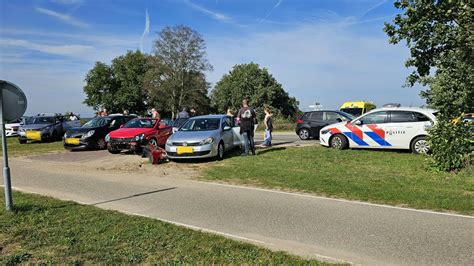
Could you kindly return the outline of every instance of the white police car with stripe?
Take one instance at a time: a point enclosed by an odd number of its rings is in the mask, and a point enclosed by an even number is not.
[[[429,130],[436,121],[436,110],[411,107],[388,107],[373,110],[349,122],[343,122],[327,126],[321,129],[320,134],[320,144],[322,145],[339,149],[352,148],[358,148],[409,149],[416,153],[428,153],[430,149],[426,139]]]

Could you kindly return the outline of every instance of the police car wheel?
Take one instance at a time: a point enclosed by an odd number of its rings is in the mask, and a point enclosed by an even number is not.
[[[310,134],[309,130],[304,128],[304,129],[299,130],[298,135],[299,136],[301,140],[308,140],[310,138]]]
[[[427,141],[425,137],[417,137],[412,141],[411,150],[413,153],[420,154],[428,154],[430,151],[429,143]]]
[[[341,150],[346,149],[348,145],[347,139],[343,136],[339,134],[334,136],[333,136],[330,141],[330,146],[333,148]]]

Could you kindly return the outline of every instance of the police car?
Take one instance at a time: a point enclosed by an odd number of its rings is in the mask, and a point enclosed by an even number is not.
[[[324,146],[331,147],[338,149],[353,148],[401,149],[410,149],[412,152],[425,154],[429,152],[430,148],[426,140],[427,132],[433,125],[436,121],[436,111],[431,109],[404,107],[388,107],[373,110],[351,121],[334,124],[322,128],[320,132],[320,144]]]

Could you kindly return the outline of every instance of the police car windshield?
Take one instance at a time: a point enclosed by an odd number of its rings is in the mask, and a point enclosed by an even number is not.
[[[93,119],[84,124],[82,127],[87,128],[99,127],[104,126],[111,120],[111,118],[103,117],[97,117]]]
[[[124,128],[153,128],[155,125],[157,121],[158,120],[152,119],[135,119],[128,122],[124,125]]]
[[[220,118],[200,118],[196,119],[191,119],[186,122],[180,129],[180,131],[208,131],[215,130],[219,129],[220,122]]]
[[[29,117],[26,121],[25,125],[26,124],[51,124],[55,123],[55,118],[53,117]]]

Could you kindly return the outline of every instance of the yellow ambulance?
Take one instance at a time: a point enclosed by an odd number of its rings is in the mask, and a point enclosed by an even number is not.
[[[371,103],[372,102],[358,101],[350,101],[343,103],[339,110],[348,113],[356,117],[357,117],[372,110],[376,108],[375,104]]]

